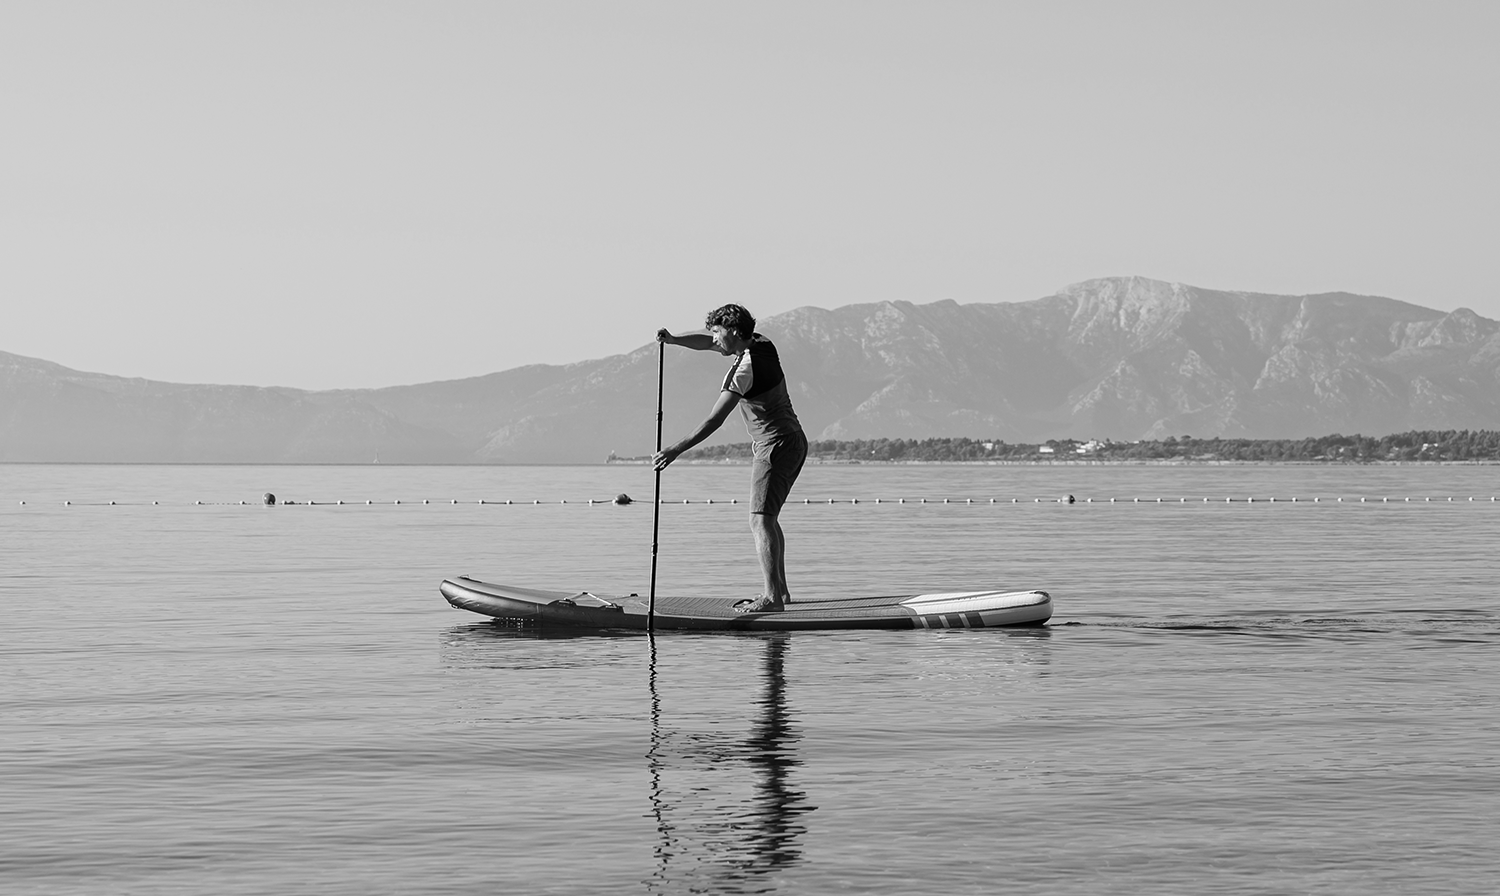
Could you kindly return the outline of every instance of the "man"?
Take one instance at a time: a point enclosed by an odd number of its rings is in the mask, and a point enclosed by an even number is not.
[[[687,437],[653,455],[654,469],[663,470],[679,456],[712,435],[739,404],[753,443],[752,486],[750,505],[750,524],[764,578],[764,593],[735,605],[737,612],[776,612],[791,600],[785,574],[785,543],[778,516],[807,456],[807,441],[791,404],[777,351],[771,341],[754,331],[756,321],[746,308],[729,303],[709,313],[704,324],[709,333],[674,336],[664,328],[657,332],[657,341],[696,350],[715,350],[735,359],[722,384],[720,394],[708,418]]]

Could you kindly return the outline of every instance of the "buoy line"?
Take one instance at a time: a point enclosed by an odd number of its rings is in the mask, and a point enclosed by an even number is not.
[[[1188,504],[1211,503],[1272,504],[1359,503],[1500,503],[1500,496],[1304,496],[1282,497],[1231,496],[1217,497],[1138,497],[1078,498],[1067,495],[1062,497],[916,498],[806,498],[788,501],[788,505],[814,506],[875,504],[955,506],[1043,504]],[[651,503],[621,495],[613,499],[488,499],[408,500],[402,499],[349,501],[343,500],[286,500],[275,502],[283,506],[418,506],[435,504],[490,506],[537,506],[554,505],[591,506]],[[83,501],[63,500],[62,506],[161,506],[161,501]],[[661,504],[736,506],[739,499],[662,499]],[[261,501],[209,501],[195,500],[185,506],[263,506]],[[18,500],[18,506],[37,506],[34,501]]]

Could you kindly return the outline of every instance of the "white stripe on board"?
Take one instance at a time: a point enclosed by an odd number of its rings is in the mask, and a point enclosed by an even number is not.
[[[902,601],[901,605],[923,614],[937,614],[979,612],[1040,604],[1050,600],[1047,596],[1037,591],[1002,592],[998,591],[966,592],[919,595]]]

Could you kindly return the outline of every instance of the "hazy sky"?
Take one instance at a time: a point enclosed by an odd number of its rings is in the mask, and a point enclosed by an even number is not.
[[[1494,274],[1500,200],[1500,2],[1454,2],[790,2],[84,2],[0,2],[0,349],[94,371],[167,380],[329,388],[418,382],[610,355],[649,342],[656,327],[693,328],[711,306],[738,300],[758,314],[880,300],[985,302],[1033,300],[1081,279],[1132,274],[1214,288],[1299,294],[1343,289],[1500,318]]]

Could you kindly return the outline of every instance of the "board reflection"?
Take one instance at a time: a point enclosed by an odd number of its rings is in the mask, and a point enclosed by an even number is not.
[[[526,860],[536,866],[554,864],[562,877],[587,877],[636,867],[635,881],[651,892],[764,892],[776,888],[775,875],[802,862],[806,815],[815,808],[797,782],[801,734],[794,702],[789,699],[786,667],[797,635],[788,633],[661,635],[590,633],[502,624],[479,624],[450,629],[442,638],[442,666],[456,676],[448,688],[466,744],[453,750],[480,770],[504,767],[504,785],[495,789],[495,810],[486,818],[493,832],[516,844],[534,838]],[[562,846],[582,836],[612,858],[589,867]],[[509,873],[523,874],[519,860]]]

